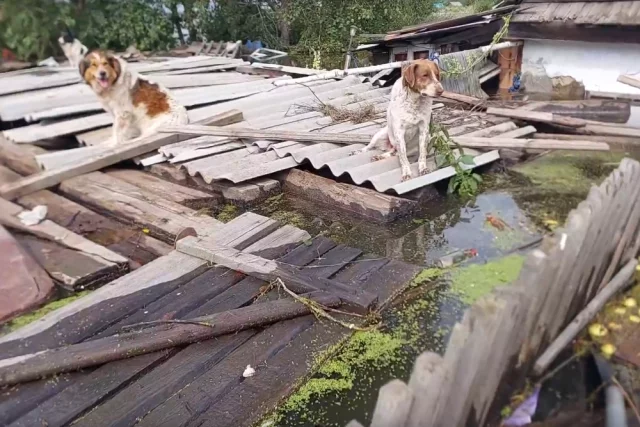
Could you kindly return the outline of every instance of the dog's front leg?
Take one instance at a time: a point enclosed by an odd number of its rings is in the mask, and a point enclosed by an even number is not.
[[[428,125],[421,124],[419,130],[419,158],[418,163],[419,175],[425,175],[428,173],[427,164],[427,158],[429,146],[430,138],[429,129]]]
[[[401,167],[402,173],[402,181],[410,180],[412,176],[410,164],[407,156],[405,134],[405,127],[401,127],[395,133],[396,147]]]
[[[112,144],[117,145],[124,143],[128,137],[127,132],[131,126],[132,116],[130,113],[123,113],[114,115],[113,132],[113,138],[111,142]]]

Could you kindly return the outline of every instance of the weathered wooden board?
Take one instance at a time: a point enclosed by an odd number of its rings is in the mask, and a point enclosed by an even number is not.
[[[283,263],[269,260],[250,254],[244,253],[235,249],[219,245],[214,242],[187,236],[176,243],[177,250],[206,260],[269,282],[279,278],[293,291],[299,293],[304,293],[322,290],[338,296],[355,311],[366,312],[375,305],[378,297],[374,294],[360,290],[355,290],[334,281],[309,275],[303,272],[290,267]]]
[[[4,227],[0,226],[0,246],[2,255],[0,259],[2,266],[0,270],[0,291],[3,295],[0,306],[0,321],[5,321],[19,314],[43,303],[52,293],[54,289],[54,283],[43,269],[20,245]]]
[[[80,252],[102,264],[110,266],[111,264],[123,265],[127,264],[128,260],[122,256],[115,253],[102,246],[88,240],[47,219],[38,224],[29,226],[28,229],[53,241]],[[3,218],[3,221],[21,223],[17,220],[16,216],[23,211],[22,207],[6,200],[0,198],[0,214]]]
[[[199,235],[204,236],[210,235],[222,227],[222,223],[207,215],[179,204],[155,193],[147,191],[119,179],[100,172],[93,172],[63,182],[60,187],[60,192],[71,199],[78,200],[91,207],[97,211],[142,228],[148,229],[151,235],[169,243],[173,243],[175,237],[179,232],[188,227],[194,228]]]
[[[230,388],[242,381],[242,373],[247,365],[251,365],[259,371],[262,366],[268,366],[271,358],[303,331],[311,326],[313,322],[313,317],[309,316],[277,324],[259,334],[232,353],[212,369],[208,371],[147,415],[137,424],[141,427],[150,426],[158,427],[165,426],[177,427],[184,426],[209,409],[212,404],[224,396]],[[189,402],[187,407],[183,401]]]
[[[167,326],[153,326],[137,331],[124,332],[111,336],[38,353],[0,361],[0,385],[10,385],[30,381],[61,373],[70,372],[161,350],[177,347],[280,322],[313,313],[309,307],[290,298],[266,302],[193,319],[209,325],[189,324],[175,324]],[[323,293],[308,296],[323,306],[334,307],[340,306],[340,298]]]
[[[216,208],[222,204],[222,196],[209,193],[169,182],[151,174],[136,170],[128,169],[116,169],[107,171],[106,174],[113,177],[171,201],[184,205],[193,209],[197,209]]]
[[[417,209],[417,202],[410,200],[384,194],[366,188],[338,182],[296,169],[292,169],[288,174],[284,184],[284,190],[299,197],[321,204],[329,205],[335,208],[363,217],[382,222],[390,222]]]
[[[12,199],[39,190],[54,186],[65,180],[110,166],[124,160],[133,158],[157,149],[164,145],[177,142],[181,139],[179,135],[173,134],[158,134],[132,142],[115,147],[97,156],[89,158],[75,164],[50,171],[44,172],[25,178],[17,182],[0,187],[0,193],[3,197]],[[242,120],[242,113],[236,110],[231,110],[214,117],[211,122],[215,124],[224,125]]]
[[[47,206],[47,218],[71,231],[105,247],[131,260],[131,266],[136,268],[160,256],[168,254],[172,249],[172,247],[144,233],[139,229],[132,229],[96,213],[79,204],[47,190],[42,190],[15,200],[18,204],[30,210],[39,205]],[[18,179],[20,175],[0,165],[0,184],[14,181]]]

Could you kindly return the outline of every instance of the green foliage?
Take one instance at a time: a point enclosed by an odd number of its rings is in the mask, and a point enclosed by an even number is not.
[[[0,24],[0,44],[9,48],[21,59],[30,60],[41,59],[51,54],[57,47],[57,39],[65,24],[73,25],[73,19],[71,15],[72,5],[63,3],[56,3],[52,0],[5,0],[0,3],[3,18]]]
[[[349,38],[349,33],[352,26],[356,27],[359,33],[381,33],[423,21],[433,10],[433,0],[398,0],[391,2],[384,0],[321,0],[296,0],[291,3],[283,18],[291,25],[295,45],[291,51],[291,55],[302,66],[311,65],[314,55],[319,58],[323,68],[341,68]]]
[[[445,127],[432,123],[430,128],[431,144],[434,148],[436,156],[436,163],[438,167],[452,166],[455,170],[457,174],[449,180],[448,193],[457,193],[462,196],[471,196],[477,193],[478,187],[482,180],[481,176],[473,172],[473,170],[464,168],[465,165],[475,165],[474,160],[472,156],[465,154],[463,148],[456,144],[450,137]],[[452,145],[459,151],[460,155],[456,155],[451,146]]]
[[[140,50],[162,50],[171,47],[174,43],[173,35],[174,31],[173,25],[161,7],[161,3],[157,1],[143,0],[89,0],[83,14],[78,19],[78,37],[89,47],[97,47],[119,51],[125,50],[129,46],[133,44]]]

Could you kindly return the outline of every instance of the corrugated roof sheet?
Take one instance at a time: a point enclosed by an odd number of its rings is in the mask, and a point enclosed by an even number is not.
[[[522,9],[517,12],[511,20],[515,23],[535,23],[568,22],[575,24],[608,25],[640,25],[640,1],[614,1],[612,2],[581,2],[557,3],[549,2],[545,3],[529,2],[524,2]]]
[[[380,161],[370,160],[376,153],[349,155],[355,150],[362,148],[363,144],[343,145],[330,143],[308,144],[291,141],[276,142],[263,140],[244,143],[242,148],[237,148],[238,141],[225,138],[207,136],[193,139],[161,148],[160,152],[182,167],[192,176],[200,177],[207,183],[223,180],[240,183],[292,168],[307,162],[316,169],[326,168],[336,177],[346,176],[356,185],[370,185],[380,192],[392,191],[398,194],[403,194],[454,175],[455,171],[451,168],[436,169],[434,158],[430,159],[431,173],[424,176],[418,176],[417,163],[412,164],[415,179],[402,183],[398,159],[394,157]],[[249,126],[260,129],[276,129],[330,133],[352,133],[372,135],[386,123],[384,113],[387,109],[389,88],[380,88],[362,83],[357,77],[350,77],[341,81],[326,81],[311,88],[284,87],[276,89],[267,94],[259,94],[237,101],[228,102],[218,108],[238,108],[244,111],[246,121],[236,126],[242,127]],[[453,135],[471,133],[505,121],[485,114],[445,108],[434,109],[434,119],[448,127]],[[319,102],[356,111],[366,105],[372,105],[378,116],[363,123],[342,122],[338,123],[312,107]],[[477,155],[477,166],[499,159],[498,151],[483,153],[468,149],[471,154]],[[247,111],[241,106],[246,104],[254,107]],[[360,88],[358,94],[351,93],[354,87]]]

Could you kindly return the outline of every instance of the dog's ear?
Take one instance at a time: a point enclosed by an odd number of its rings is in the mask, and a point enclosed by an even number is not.
[[[86,81],[85,76],[86,70],[90,67],[91,63],[87,53],[84,57],[80,62],[79,67],[79,71],[82,78],[82,79]]]
[[[121,64],[118,58],[117,58],[112,54],[108,54],[107,59],[108,62],[115,72],[116,76],[116,80],[121,76],[122,70]]]
[[[432,65],[432,68],[434,75],[439,82],[440,80],[440,72],[439,61],[430,61]]]
[[[415,87],[416,79],[416,71],[418,67],[418,63],[413,63],[408,66],[402,71],[403,84],[407,87],[412,89]]]

